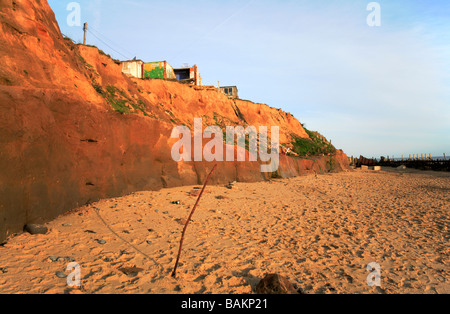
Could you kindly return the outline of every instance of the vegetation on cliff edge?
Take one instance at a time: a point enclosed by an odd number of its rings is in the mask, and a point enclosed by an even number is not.
[[[324,154],[324,155],[336,153],[336,148],[321,135],[319,133],[310,131],[304,128],[310,139],[298,137],[294,138],[294,142],[291,143],[293,147],[293,151],[300,156],[312,156]]]

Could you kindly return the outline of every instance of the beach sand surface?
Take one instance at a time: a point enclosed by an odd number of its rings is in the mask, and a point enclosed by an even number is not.
[[[286,277],[302,294],[392,293],[450,294],[450,242],[450,173],[388,169],[383,167],[382,171],[365,171],[357,170],[339,173],[306,176],[255,183],[233,183],[230,188],[223,186],[207,186],[187,230],[176,278],[171,277],[178,250],[182,229],[200,191],[201,186],[187,186],[154,191],[142,191],[119,198],[108,199],[84,206],[59,217],[46,225],[50,231],[44,235],[18,234],[0,246],[0,293],[28,293],[51,294],[68,293],[87,294],[128,293],[147,294],[189,294],[193,293],[240,294],[254,293],[256,285],[266,274],[277,273]],[[370,286],[367,282],[376,283],[367,266],[372,263],[379,265],[380,286]],[[81,281],[81,288],[69,287],[65,275],[72,279],[78,268]],[[68,263],[77,263],[80,267],[67,269]]]

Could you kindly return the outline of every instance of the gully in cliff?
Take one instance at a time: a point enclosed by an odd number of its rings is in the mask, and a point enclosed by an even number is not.
[[[246,162],[246,135],[248,135],[248,149],[249,161],[258,161],[258,152],[260,161],[267,164],[261,164],[261,172],[276,172],[279,166],[279,126],[271,126],[270,140],[272,145],[268,146],[267,126],[260,126],[258,132],[255,126],[249,126],[245,129],[241,126],[234,127],[230,126],[226,126],[226,151],[224,154],[224,133],[220,127],[216,126],[208,126],[203,132],[203,123],[201,117],[194,119],[194,155],[194,161],[224,161],[235,162],[235,139],[237,136],[237,161]],[[180,139],[172,146],[171,154],[174,161],[192,161],[192,134],[190,129],[185,126],[177,126],[172,131],[171,138],[176,138]],[[203,146],[203,139],[211,139],[207,144]]]

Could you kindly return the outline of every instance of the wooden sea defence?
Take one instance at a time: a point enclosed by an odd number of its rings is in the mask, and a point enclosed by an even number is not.
[[[375,159],[370,159],[360,156],[359,158],[349,157],[349,163],[355,167],[368,166],[399,167],[403,165],[409,168],[417,169],[422,170],[445,171],[450,171],[450,159],[444,154],[442,158],[432,158],[430,154],[414,154],[405,159],[403,155],[401,158],[395,158],[395,156],[389,157],[383,157],[379,160]]]

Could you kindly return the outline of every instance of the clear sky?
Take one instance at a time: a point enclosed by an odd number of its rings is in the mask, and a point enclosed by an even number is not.
[[[174,67],[198,64],[204,85],[238,85],[240,98],[267,104],[291,113],[311,130],[316,130],[332,140],[333,144],[349,155],[371,157],[430,153],[434,156],[450,155],[450,0],[391,0],[377,1],[381,9],[381,25],[370,27],[366,20],[371,12],[367,10],[368,0],[161,0],[81,0],[77,1],[49,0],[63,33],[79,43],[83,40],[82,26],[70,26],[67,20],[68,14],[67,5],[71,2],[79,2],[81,9],[81,24],[88,21],[87,43],[95,45],[115,58],[122,60],[136,57],[147,62],[166,60]]]

